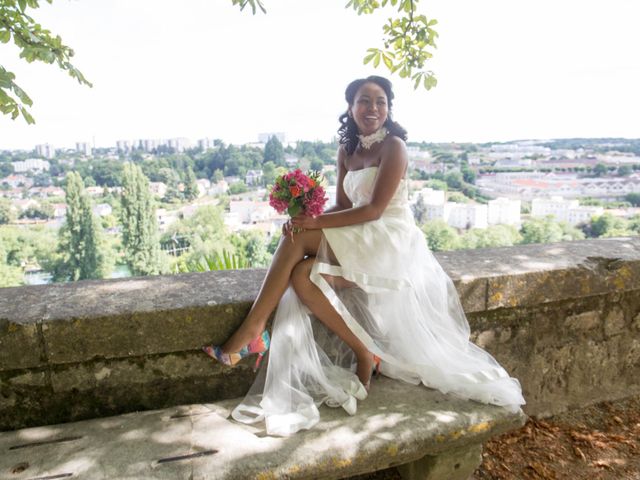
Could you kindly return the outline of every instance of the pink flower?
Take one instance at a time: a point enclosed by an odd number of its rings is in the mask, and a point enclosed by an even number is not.
[[[324,204],[326,203],[325,190],[320,186],[318,186],[312,190],[310,196],[305,196],[304,210],[306,215],[315,216],[320,215],[323,211]]]
[[[269,197],[269,203],[277,212],[281,214],[285,212],[287,210],[288,206],[288,201],[286,200],[275,197],[273,192],[272,192]]]

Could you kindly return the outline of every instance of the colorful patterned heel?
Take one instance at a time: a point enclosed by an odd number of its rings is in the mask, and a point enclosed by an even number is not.
[[[243,358],[257,352],[258,356],[253,370],[257,370],[265,354],[268,350],[270,345],[270,339],[268,331],[266,329],[262,334],[245,346],[238,352],[234,353],[223,353],[220,346],[203,346],[202,349],[207,355],[221,363],[228,366],[234,366]]]
[[[369,389],[370,391],[370,387],[371,379],[374,377],[378,377],[380,374],[380,366],[381,360],[379,356],[373,355],[373,360],[374,364],[371,375],[369,379],[364,387],[368,393]]]

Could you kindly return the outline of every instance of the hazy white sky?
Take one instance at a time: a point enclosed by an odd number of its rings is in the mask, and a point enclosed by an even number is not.
[[[53,66],[20,62],[14,47],[0,44],[0,63],[17,74],[17,82],[34,98],[35,127],[0,116],[0,148],[32,148],[35,144],[48,142],[57,147],[71,146],[77,141],[95,141],[96,146],[110,146],[120,139],[187,137],[195,140],[206,136],[232,142],[256,141],[259,132],[284,131],[288,140],[329,140],[336,132],[338,115],[345,109],[344,88],[351,79],[372,74],[387,75],[386,70],[361,65],[367,47],[380,46],[381,27],[391,10],[362,18],[344,7],[346,0],[264,0],[268,15],[241,12],[227,0],[58,0],[34,12],[34,17],[76,50],[74,62],[94,85],[93,89],[82,86]],[[440,37],[431,66],[440,81],[436,89],[414,91],[409,83],[391,75],[396,91],[395,118],[408,129],[410,141],[499,141],[527,138],[592,137],[640,137],[640,27],[640,1],[631,0],[421,0],[420,11],[437,19]]]

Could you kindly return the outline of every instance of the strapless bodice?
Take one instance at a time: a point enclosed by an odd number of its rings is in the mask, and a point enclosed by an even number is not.
[[[348,171],[344,179],[344,191],[351,201],[354,207],[357,207],[368,204],[371,200],[378,170],[378,166],[373,166],[358,170]],[[402,179],[397,189],[389,203],[385,212],[390,208],[396,209],[399,207],[408,207],[408,189],[406,179]]]

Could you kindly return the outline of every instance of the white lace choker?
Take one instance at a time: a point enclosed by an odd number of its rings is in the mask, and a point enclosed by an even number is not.
[[[387,136],[388,132],[387,128],[383,126],[375,132],[367,136],[363,135],[358,135],[359,140],[360,144],[363,149],[370,149],[374,144],[379,142],[383,140]]]

